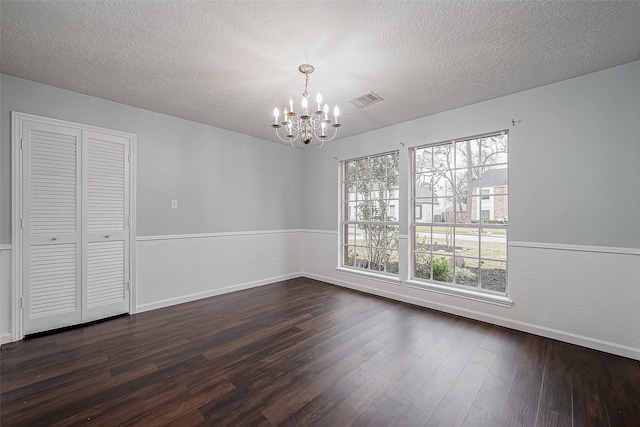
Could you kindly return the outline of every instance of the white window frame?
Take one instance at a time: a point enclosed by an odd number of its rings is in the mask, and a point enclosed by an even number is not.
[[[416,219],[415,214],[411,216],[410,231],[410,239],[411,245],[410,250],[409,275],[410,279],[406,281],[408,286],[446,294],[461,296],[467,298],[491,303],[503,306],[510,307],[512,302],[508,297],[508,281],[505,282],[505,292],[495,292],[488,289],[483,289],[481,283],[481,276],[478,280],[477,287],[464,286],[456,283],[455,274],[451,273],[453,277],[452,283],[416,277],[416,252],[417,238],[416,227],[423,225],[430,226],[433,234],[433,228],[442,224],[433,222],[434,218],[429,223]],[[410,209],[414,210],[416,206],[416,181],[421,173],[416,171],[416,151],[424,148],[447,145],[451,145],[455,156],[455,146],[456,142],[479,139],[499,135],[506,135],[508,148],[508,131],[496,132],[437,143],[418,146],[410,148],[411,181],[410,196],[411,194]],[[453,229],[452,235],[456,237],[456,228],[468,228],[477,229],[480,236],[484,228],[497,229],[504,229],[507,234],[505,241],[505,251],[508,251],[508,240],[507,225],[494,224],[485,225],[480,221],[476,224],[451,224]],[[481,238],[479,240],[478,266],[482,260],[501,261],[482,257]],[[477,204],[479,209],[482,202],[483,194],[477,194]],[[508,276],[508,253],[504,261],[506,276]],[[508,158],[507,162],[498,164],[508,169]],[[430,251],[431,257],[435,253],[431,247]],[[452,259],[455,266],[455,251]],[[453,165],[451,170],[455,169],[455,159]],[[430,272],[432,277],[433,265]],[[456,215],[454,202],[454,216]],[[466,209],[470,209],[469,205]]]
[[[390,221],[364,221],[349,218],[350,210],[350,202],[357,205],[358,199],[356,195],[356,200],[350,199],[347,187],[347,178],[346,167],[349,162],[355,162],[367,159],[371,159],[394,154],[398,157],[398,167],[397,172],[398,189],[392,191],[390,196],[384,200],[393,200],[397,201],[396,205],[398,210],[400,205],[399,192],[400,181],[399,150],[388,152],[378,153],[356,158],[345,159],[340,162],[340,178],[339,183],[340,187],[339,230],[339,266],[335,269],[342,273],[365,276],[369,278],[395,284],[400,284],[399,272],[401,259],[400,258],[400,238],[398,235],[398,248],[392,249],[384,248],[386,251],[391,250],[396,252],[398,259],[398,266],[396,272],[390,272],[386,270],[386,263],[383,271],[367,268],[360,267],[346,263],[348,258],[349,244],[349,238],[348,234],[349,226],[356,226],[361,225],[366,226],[371,225],[396,227],[399,235],[399,215],[397,215]],[[388,210],[385,215],[389,216]]]

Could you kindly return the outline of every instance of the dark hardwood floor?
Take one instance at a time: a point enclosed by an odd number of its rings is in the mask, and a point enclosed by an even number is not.
[[[1,426],[62,426],[87,424],[98,426],[210,425],[263,426],[287,425],[362,426],[640,426],[640,362],[540,337],[363,294],[309,279],[302,278],[162,309],[1,346]]]

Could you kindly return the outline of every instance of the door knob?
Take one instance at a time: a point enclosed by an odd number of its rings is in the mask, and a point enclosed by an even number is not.
[[[109,238],[109,235],[105,235],[105,238]]]
[[[52,237],[51,240],[54,241],[58,238],[55,237]]]

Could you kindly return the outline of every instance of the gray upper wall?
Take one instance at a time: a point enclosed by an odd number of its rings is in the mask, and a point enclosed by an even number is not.
[[[11,111],[16,111],[137,134],[137,234],[141,236],[286,229],[297,229],[302,227],[302,152],[287,146],[161,114],[49,86],[3,74],[0,78],[1,110],[0,135],[0,243],[11,243],[11,142],[10,131]],[[179,209],[170,209],[170,199],[178,199]]]
[[[336,230],[338,225],[338,160],[400,149],[404,183],[400,192],[406,199],[408,192],[408,149],[413,146],[506,129],[510,131],[510,241],[640,248],[640,60],[622,66],[434,115],[328,143],[322,149],[302,151],[235,133],[5,75],[0,76],[1,105],[0,140],[0,243],[10,243],[10,111],[18,111],[138,134],[138,236],[298,228]],[[179,209],[169,209],[170,199],[179,199]],[[409,233],[405,221],[400,232]],[[519,122],[511,127],[511,118]]]
[[[305,197],[304,228],[336,231],[339,194],[338,177],[339,162],[333,158],[341,160],[398,149],[401,154],[401,196],[406,200],[409,193],[409,147],[481,134],[505,129],[509,131],[509,240],[514,241],[635,248],[640,248],[640,60],[622,66],[399,124],[326,144],[321,151],[309,151],[305,158]],[[408,217],[408,204],[401,206],[400,217]],[[401,223],[401,234],[408,234],[407,221]]]

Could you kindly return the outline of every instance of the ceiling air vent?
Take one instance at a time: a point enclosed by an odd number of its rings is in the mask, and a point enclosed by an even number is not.
[[[359,108],[364,108],[376,103],[383,101],[383,98],[373,92],[369,92],[364,94],[350,100],[348,102],[354,105]]]

